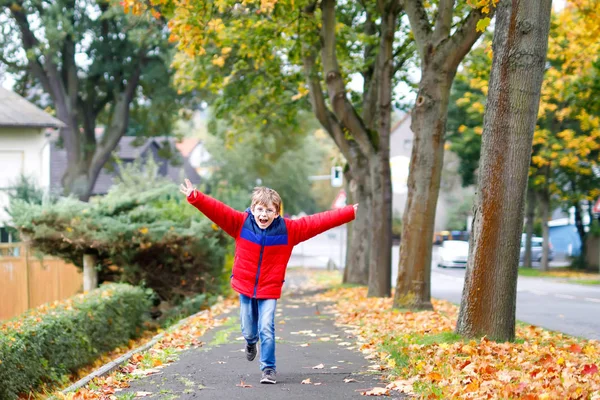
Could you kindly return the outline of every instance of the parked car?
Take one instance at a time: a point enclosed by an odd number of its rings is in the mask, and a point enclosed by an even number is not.
[[[531,251],[532,255],[531,256],[531,260],[535,262],[541,262],[542,257],[543,241],[542,237],[532,237]],[[520,262],[524,261],[525,254],[525,250],[526,238],[524,234],[522,237],[520,251]],[[553,248],[551,243],[549,243],[549,261],[552,261],[554,256]]]
[[[438,252],[438,267],[444,268],[449,267],[466,267],[469,251],[469,244],[467,241],[455,240],[445,240],[441,245]]]

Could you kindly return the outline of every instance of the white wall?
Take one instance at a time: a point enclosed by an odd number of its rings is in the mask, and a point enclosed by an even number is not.
[[[50,178],[49,161],[49,148],[47,141],[41,129],[36,129],[0,128],[0,225],[7,221],[8,216],[3,208],[8,205],[8,197],[6,191],[19,177],[22,174],[33,178],[36,184],[43,188],[48,188]]]

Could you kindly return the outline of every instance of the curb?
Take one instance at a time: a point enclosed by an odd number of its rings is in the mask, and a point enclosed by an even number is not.
[[[84,386],[93,379],[109,373],[115,369],[122,363],[130,358],[135,354],[139,353],[148,349],[158,342],[165,334],[178,328],[189,320],[205,313],[209,312],[210,308],[191,315],[181,320],[166,331],[164,331],[156,335],[147,343],[139,347],[134,349],[114,360],[107,363],[98,369],[61,391],[62,395],[76,390]]]

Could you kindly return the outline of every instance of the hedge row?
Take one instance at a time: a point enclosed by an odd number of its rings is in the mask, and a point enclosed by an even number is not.
[[[78,295],[64,301],[45,305],[29,311],[0,325],[0,399],[13,399],[22,393],[27,393],[42,383],[58,383],[67,374],[93,361],[102,353],[126,343],[141,332],[151,306],[147,290],[129,285],[112,283],[99,288],[83,295]]]

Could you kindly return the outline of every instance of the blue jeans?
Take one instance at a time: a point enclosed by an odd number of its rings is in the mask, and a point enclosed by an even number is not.
[[[260,338],[260,369],[271,368],[276,370],[275,345],[275,338],[274,319],[277,299],[256,299],[240,294],[240,315],[242,335],[246,340],[248,344],[256,344]]]

